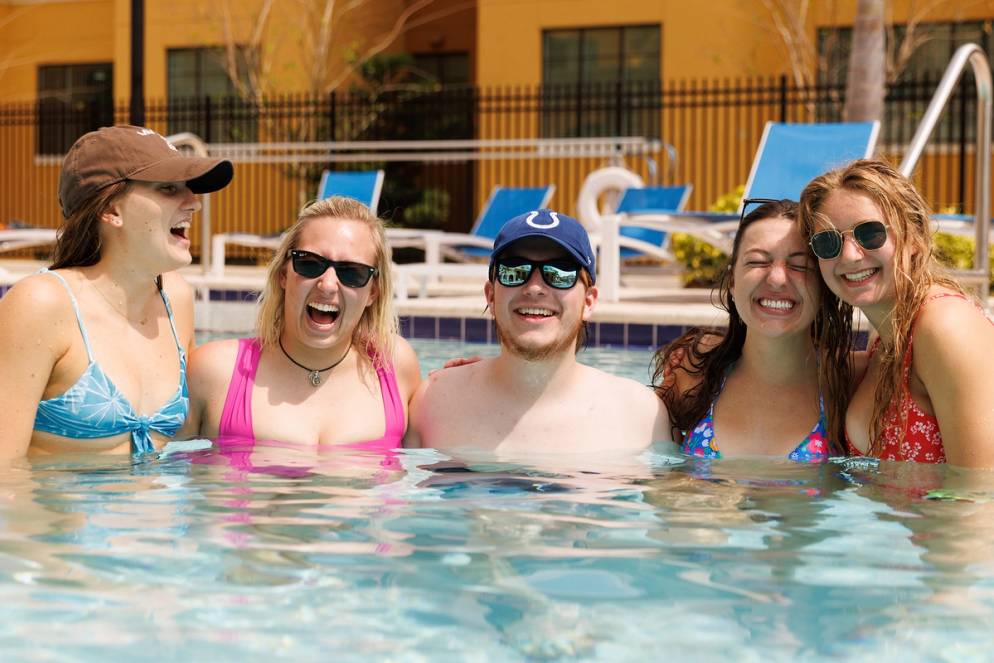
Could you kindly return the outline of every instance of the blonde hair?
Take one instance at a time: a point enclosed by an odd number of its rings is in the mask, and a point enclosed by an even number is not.
[[[937,285],[964,294],[962,287],[946,274],[934,258],[930,227],[930,208],[912,183],[883,160],[858,160],[813,179],[801,193],[799,219],[802,235],[807,238],[828,222],[827,217],[820,211],[831,191],[840,190],[866,195],[882,213],[888,234],[895,246],[894,267],[895,292],[894,305],[889,317],[889,342],[881,342],[878,350],[881,354],[881,372],[875,388],[869,454],[879,454],[885,413],[896,394],[904,398],[903,361],[911,343],[913,322],[931,287]],[[838,298],[837,303],[840,313],[846,320],[851,319],[853,307]],[[825,362],[820,367],[820,372],[836,372],[836,380],[842,367],[836,362]],[[820,338],[819,343],[835,344],[851,342],[849,338]],[[907,413],[904,408],[898,408],[902,431],[906,429]]]
[[[384,224],[368,207],[352,198],[334,196],[311,204],[303,208],[293,226],[286,231],[278,249],[268,266],[265,286],[260,298],[256,325],[258,338],[264,347],[277,345],[284,325],[285,290],[280,284],[280,278],[287,268],[291,250],[298,248],[300,237],[306,225],[316,219],[359,222],[368,228],[375,248],[375,261],[376,273],[373,277],[378,294],[374,302],[365,309],[353,334],[353,346],[377,367],[392,361],[393,347],[392,338],[399,328],[393,306],[391,252],[386,240]]]

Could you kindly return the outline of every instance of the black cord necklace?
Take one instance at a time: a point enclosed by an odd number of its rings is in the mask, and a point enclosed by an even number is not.
[[[318,387],[321,383],[321,373],[332,369],[341,363],[349,353],[351,347],[350,343],[343,356],[332,364],[325,368],[319,369],[313,369],[303,365],[292,358],[285,349],[282,343],[282,338],[279,338],[278,341],[280,349],[289,361],[308,372],[309,380],[313,387]]]

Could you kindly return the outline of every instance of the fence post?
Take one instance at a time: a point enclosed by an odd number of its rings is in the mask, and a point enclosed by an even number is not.
[[[336,91],[332,90],[329,94],[329,121],[330,125],[329,128],[330,140],[333,142],[337,140],[337,135],[336,131],[337,123],[337,98]]]
[[[787,74],[781,74],[780,79],[780,123],[787,123]]]
[[[616,114],[615,129],[615,136],[622,136],[623,126],[623,114],[622,116],[624,106],[623,97],[623,84],[620,79],[616,81],[615,90],[615,110]]]
[[[212,122],[211,103],[211,99],[209,95],[204,95],[204,119],[205,123],[204,132],[204,141],[208,144],[212,143]]]

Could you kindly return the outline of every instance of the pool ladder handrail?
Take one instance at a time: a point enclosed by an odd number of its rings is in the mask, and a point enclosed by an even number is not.
[[[976,284],[982,301],[986,303],[989,279],[988,268],[988,253],[990,214],[991,140],[992,122],[992,82],[991,69],[985,53],[977,44],[970,43],[960,46],[954,54],[911,141],[899,168],[902,174],[910,178],[928,141],[935,129],[943,111],[948,104],[956,85],[970,63],[975,78],[977,94],[975,170],[975,237],[974,268],[967,270],[958,270],[954,273],[964,281]]]

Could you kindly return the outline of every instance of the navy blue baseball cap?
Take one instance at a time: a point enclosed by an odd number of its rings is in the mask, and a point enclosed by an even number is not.
[[[546,238],[563,247],[588,273],[593,284],[596,278],[596,267],[594,255],[586,229],[574,218],[548,209],[539,209],[515,217],[506,222],[495,239],[488,272],[493,275],[495,261],[510,245],[526,237],[539,237]]]

